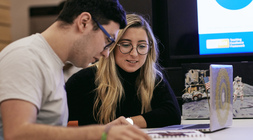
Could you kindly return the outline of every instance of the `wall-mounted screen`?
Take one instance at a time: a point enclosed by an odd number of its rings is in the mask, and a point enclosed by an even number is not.
[[[227,56],[231,57],[240,56],[252,56],[253,52],[253,0],[167,0],[168,22],[168,41],[169,53],[171,60],[179,59],[198,58],[222,57]]]
[[[253,1],[251,0],[197,0],[197,14],[198,24],[199,46],[199,54],[202,55],[225,54],[248,53],[252,53],[253,51]]]

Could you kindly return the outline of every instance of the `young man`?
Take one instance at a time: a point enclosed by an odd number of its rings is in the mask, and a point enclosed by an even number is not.
[[[120,124],[128,124],[124,117],[119,118],[106,126],[100,125],[93,125],[81,127],[59,127],[67,125],[68,113],[62,68],[65,62],[70,61],[74,66],[86,68],[89,63],[97,62],[100,57],[108,57],[109,53],[109,47],[113,44],[119,29],[126,26],[125,12],[117,0],[67,0],[64,7],[55,23],[53,23],[50,27],[40,34],[35,34],[14,42],[6,47],[0,54],[0,120],[0,139],[37,140],[58,140],[69,139],[73,140],[96,139],[151,139],[136,127],[131,125],[117,125]]]

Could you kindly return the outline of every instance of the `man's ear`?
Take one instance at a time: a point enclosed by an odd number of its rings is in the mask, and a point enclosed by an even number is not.
[[[87,12],[84,12],[80,14],[77,19],[77,25],[80,32],[84,32],[85,30],[85,28],[93,28],[92,22],[92,18],[91,14]]]

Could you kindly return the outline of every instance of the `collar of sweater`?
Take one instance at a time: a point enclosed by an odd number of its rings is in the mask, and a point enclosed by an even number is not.
[[[135,83],[136,81],[136,79],[140,73],[140,69],[137,70],[137,71],[130,73],[125,71],[117,65],[116,65],[119,75],[120,79],[124,81],[129,81],[127,82]]]

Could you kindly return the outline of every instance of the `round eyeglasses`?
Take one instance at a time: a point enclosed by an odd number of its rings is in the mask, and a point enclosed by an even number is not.
[[[130,43],[123,42],[116,45],[119,46],[119,49],[121,53],[126,54],[130,53],[133,49],[134,48],[132,44]],[[144,55],[148,53],[150,46],[149,44],[145,43],[140,43],[142,44],[138,44],[136,48],[137,52],[141,55]]]

